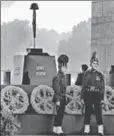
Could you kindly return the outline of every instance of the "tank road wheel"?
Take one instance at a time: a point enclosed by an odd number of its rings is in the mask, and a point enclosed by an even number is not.
[[[54,109],[54,105],[52,101],[54,94],[54,92],[52,88],[48,86],[44,85],[39,85],[39,86],[33,89],[31,96],[31,102],[32,106],[37,113],[42,114],[53,114]]]
[[[22,88],[14,86],[8,86],[4,87],[1,91],[1,102],[2,108],[6,108],[10,110],[11,112],[12,110],[12,113],[16,114],[20,114],[24,113],[27,109],[29,104],[28,99],[27,93],[25,92],[24,91]]]
[[[110,88],[112,87],[106,86],[105,89],[105,96],[103,104],[102,108],[103,106],[103,113],[106,114],[114,114],[114,89]]]
[[[71,114],[81,114],[82,112],[83,106],[80,100],[81,94],[81,87],[74,85],[72,86],[68,86],[66,92],[66,98],[67,102],[66,109],[65,108],[66,113]]]

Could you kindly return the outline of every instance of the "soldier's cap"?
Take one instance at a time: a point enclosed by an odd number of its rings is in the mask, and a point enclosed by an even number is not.
[[[68,56],[63,54],[58,57],[58,61],[59,65],[67,65],[67,64],[69,60]]]
[[[111,68],[114,69],[114,65],[111,65]]]
[[[88,66],[86,64],[82,64],[81,66],[83,70],[87,70],[88,68]]]
[[[98,56],[97,58],[97,53],[95,52],[94,51],[90,60],[90,64],[94,62],[95,60],[98,64],[99,63]]]

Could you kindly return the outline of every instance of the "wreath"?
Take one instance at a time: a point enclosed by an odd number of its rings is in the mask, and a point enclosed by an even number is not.
[[[106,114],[114,114],[114,89],[110,88],[112,87],[106,86],[105,87],[105,94],[103,103],[102,107],[103,109],[103,113]]]
[[[54,94],[54,92],[52,88],[48,86],[44,85],[39,85],[39,86],[34,88],[31,95],[31,103],[33,108],[37,113],[42,114],[53,114],[54,110],[54,105],[52,101]]]
[[[66,107],[65,112],[69,114],[82,114],[83,109],[84,105],[82,103],[80,98],[81,96],[81,87],[74,85],[70,85],[72,86],[68,86],[66,92],[66,99],[67,103]]]
[[[0,119],[1,123],[1,128],[0,126],[1,130],[1,136],[14,136],[17,131],[18,133],[20,126],[21,128],[21,125],[17,118],[17,114],[16,116],[14,115],[13,114],[8,108],[7,106],[7,108],[3,108],[1,112],[1,119],[0,117],[1,121]]]
[[[27,109],[29,104],[28,99],[28,97],[26,91],[25,93],[23,89],[15,86],[8,86],[4,87],[1,91],[1,104],[2,108],[6,108],[10,110],[13,114],[20,114],[24,113]]]

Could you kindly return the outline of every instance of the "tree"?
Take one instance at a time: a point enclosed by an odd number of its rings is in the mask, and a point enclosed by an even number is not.
[[[39,47],[44,48],[44,50],[50,53],[52,52],[56,52],[58,44],[57,43],[58,39],[59,41],[59,34],[54,30],[40,29],[42,30],[38,30],[37,32],[37,36],[36,40],[37,48]]]
[[[32,48],[33,46],[33,40],[32,29],[29,25],[29,21],[25,20],[15,20],[10,22],[2,24],[1,29],[1,61],[2,69],[12,69],[13,65],[13,56],[17,53],[21,52],[23,55],[24,53],[28,47]],[[59,34],[54,30],[50,30],[42,29],[38,30],[37,28],[36,46],[36,48],[43,48],[44,50],[45,51],[49,53],[49,54],[54,53],[54,56],[57,49],[58,44],[57,42],[59,39]]]
[[[72,28],[72,32],[63,33],[59,35],[55,30],[40,29],[39,31],[37,28],[36,44],[36,48],[43,48],[44,50],[44,52],[48,52],[48,53],[56,56],[61,54],[64,53],[68,55],[70,59],[70,71],[75,71],[78,69],[79,71],[80,64],[83,63],[87,63],[89,59],[90,49],[90,43],[91,27],[90,22],[91,24],[90,18],[88,21],[84,21],[80,23]],[[16,52],[20,52],[24,53],[28,47],[33,47],[33,42],[32,29],[29,25],[29,21],[25,20],[15,20],[10,22],[2,24],[1,27],[1,65],[3,69],[11,69],[13,66],[13,57]]]
[[[2,68],[12,68],[13,59],[13,55],[17,52],[22,51],[24,52],[23,47],[23,45],[27,46],[28,42],[29,41],[30,41],[31,34],[30,32],[31,30],[29,26],[29,22],[27,20],[23,21],[19,20],[14,20],[14,21],[7,23],[2,24],[1,29],[1,56]]]
[[[72,33],[71,32],[67,32],[66,34],[66,32],[62,32],[60,35],[60,39],[58,40],[63,40],[68,41],[69,39],[72,35]]]
[[[78,25],[73,27],[72,30],[72,34],[68,41],[63,40],[59,42],[59,44],[57,52],[59,55],[63,53],[68,55],[70,58],[70,67],[69,71],[79,71],[80,65],[83,63],[88,63],[89,61],[90,53],[90,49],[91,33],[91,20],[89,19],[88,21],[84,21],[79,23]]]

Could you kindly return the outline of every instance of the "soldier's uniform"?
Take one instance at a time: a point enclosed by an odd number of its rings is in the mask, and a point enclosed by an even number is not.
[[[75,83],[75,85],[82,86],[83,84],[84,73],[87,71],[88,67],[86,64],[83,64],[82,67],[82,71],[84,72],[79,73],[77,79]]]
[[[84,122],[85,126],[91,127],[89,126],[90,124],[90,118],[93,106],[94,106],[94,108],[96,116],[97,123],[98,125],[99,133],[102,132],[103,134],[103,126],[102,113],[101,100],[105,99],[104,98],[104,89],[105,91],[104,77],[102,73],[96,70],[92,69],[91,70],[87,70],[84,76],[84,81],[82,89],[82,98],[84,99],[85,107],[85,109]]]
[[[90,117],[93,104],[94,105],[96,116],[97,121],[98,125],[102,124],[103,122],[102,123],[101,110],[101,100],[105,99],[104,98],[104,78],[102,74],[98,71],[95,71],[91,69],[92,70],[88,70],[85,74],[84,78],[84,82],[82,92],[82,96],[84,100],[85,104],[85,124],[90,124]]]
[[[60,106],[58,107],[57,108],[57,114],[55,118],[54,125],[55,126],[61,126],[62,124],[63,116],[65,108],[66,100],[65,94],[66,92],[66,84],[65,75],[61,72],[59,71],[56,77],[53,78],[53,88],[55,92],[55,94],[54,101],[57,102],[59,101],[60,102]]]
[[[60,105],[58,106],[56,106],[57,114],[55,117],[54,123],[54,127],[57,127],[60,132],[62,133],[61,129],[60,131],[61,128],[63,117],[65,109],[66,101],[66,96],[65,98],[66,90],[66,85],[67,87],[66,81],[65,74],[61,72],[60,68],[65,65],[67,65],[68,61],[68,57],[65,55],[61,55],[58,59],[59,66],[59,70],[57,75],[53,78],[52,85],[54,92],[55,90],[54,100],[55,104],[56,102],[60,102]]]

